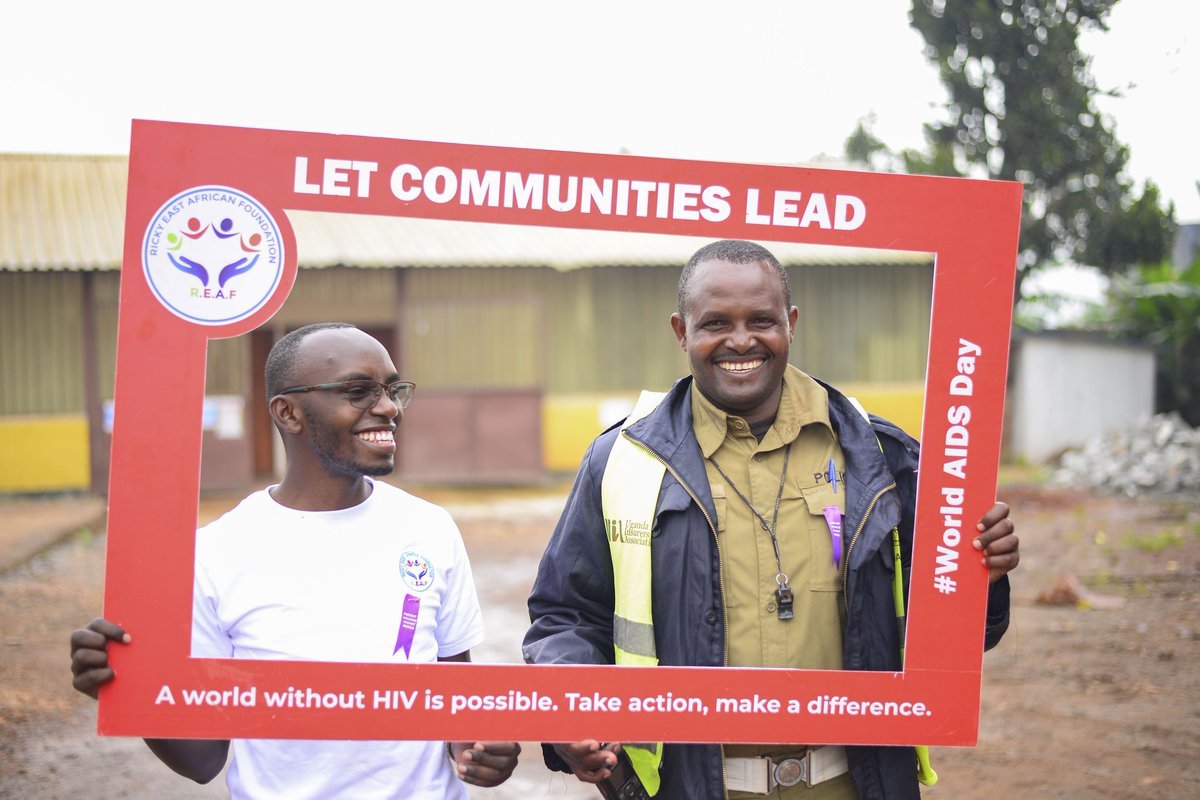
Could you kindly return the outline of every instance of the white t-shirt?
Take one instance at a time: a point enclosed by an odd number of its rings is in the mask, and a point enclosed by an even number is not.
[[[198,657],[400,663],[427,663],[468,650],[483,642],[482,619],[468,560],[458,528],[445,510],[384,483],[374,483],[368,500],[350,509],[324,512],[297,511],[277,504],[266,489],[252,494],[231,511],[197,532],[191,653]],[[466,798],[466,793],[446,755],[443,742],[283,740],[235,739],[227,780],[233,800],[244,798]],[[405,633],[401,615],[416,610],[416,625]]]

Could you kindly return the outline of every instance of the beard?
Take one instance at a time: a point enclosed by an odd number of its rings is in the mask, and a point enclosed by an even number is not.
[[[347,449],[345,438],[348,435],[336,430],[307,411],[303,414],[310,430],[312,447],[322,465],[331,475],[356,478],[363,476],[381,477],[391,474],[395,469],[394,459],[370,463],[365,463],[338,451]]]

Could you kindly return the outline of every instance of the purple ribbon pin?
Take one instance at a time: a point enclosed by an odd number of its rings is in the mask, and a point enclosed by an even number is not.
[[[407,594],[404,601],[402,615],[393,655],[403,649],[407,658],[409,657],[416,629],[420,605],[420,599],[412,594]]]
[[[824,509],[824,514],[829,530],[832,543],[833,555],[832,560],[835,567],[840,567],[842,539],[841,512],[839,506],[826,506]]]

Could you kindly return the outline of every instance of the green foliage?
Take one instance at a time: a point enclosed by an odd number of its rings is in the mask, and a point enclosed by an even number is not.
[[[1090,72],[1089,59],[1078,48],[1079,32],[1091,28],[1106,29],[1106,17],[1116,0],[913,0],[911,23],[925,38],[927,57],[936,64],[949,96],[945,119],[926,125],[927,152],[907,151],[899,157],[908,172],[968,176],[1020,181],[1025,185],[1018,284],[1028,271],[1049,263],[1073,262],[1097,267],[1111,275],[1134,264],[1159,261],[1166,257],[1174,208],[1162,209],[1158,189],[1148,182],[1137,195],[1125,172],[1129,152],[1116,136],[1113,123],[1098,111],[1093,100],[1100,93]],[[860,122],[856,146],[871,134]],[[871,155],[878,162],[881,143],[876,140]]]
[[[904,164],[905,172],[912,174],[923,174],[948,177],[960,177],[964,175],[957,165],[957,158],[954,148],[947,144],[934,141],[931,126],[925,125],[926,137],[930,144],[928,153],[913,149],[904,150],[901,157]]]
[[[1133,549],[1149,553],[1160,553],[1169,548],[1176,548],[1184,545],[1184,537],[1180,531],[1172,528],[1160,531],[1152,535],[1127,534],[1125,538],[1125,544]]]
[[[844,146],[845,153],[848,159],[855,163],[871,166],[876,169],[885,170],[889,168],[892,157],[884,142],[874,135],[869,128],[872,118],[865,120],[860,120],[855,129],[847,139]]]
[[[1111,286],[1107,326],[1115,334],[1143,339],[1155,346],[1157,358],[1157,406],[1164,410],[1177,410],[1190,426],[1200,426],[1200,258],[1188,268],[1180,271],[1167,262],[1143,266],[1124,275],[1115,277]]]
[[[1164,260],[1169,253],[1167,244],[1174,235],[1173,206],[1168,205],[1168,213],[1163,213],[1158,187],[1147,181],[1140,197],[1131,202],[1118,213],[1103,217],[1098,225],[1094,223],[1087,240],[1083,258],[1084,262],[1104,268],[1109,272],[1136,264],[1153,263]]]

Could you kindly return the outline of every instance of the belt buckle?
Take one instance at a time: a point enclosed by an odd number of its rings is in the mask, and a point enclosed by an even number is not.
[[[803,783],[810,789],[813,785],[810,780],[810,750],[801,758],[787,758],[773,764],[771,775],[774,785],[785,787],[791,787]]]

